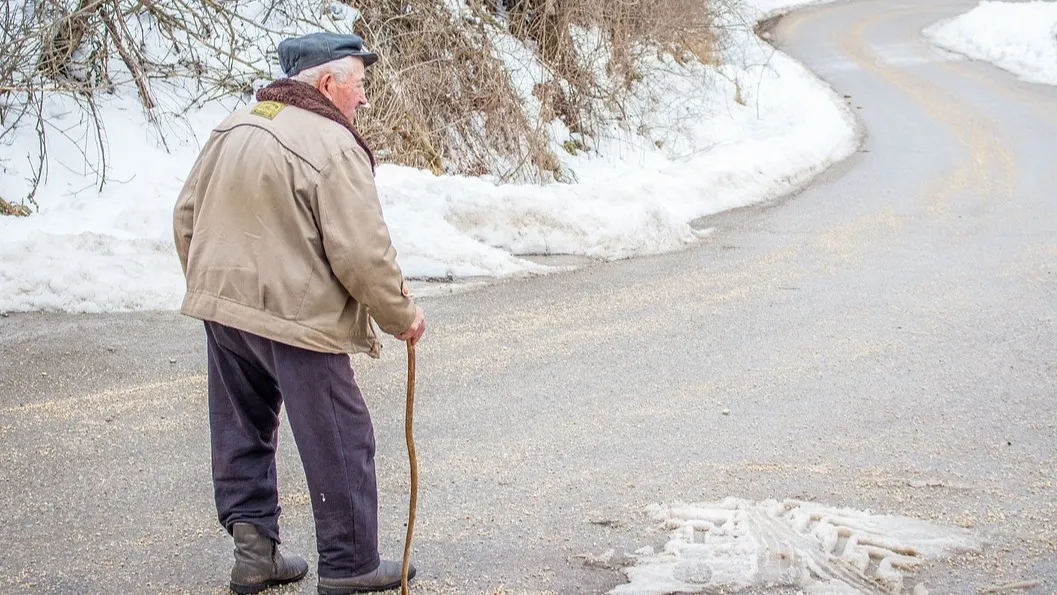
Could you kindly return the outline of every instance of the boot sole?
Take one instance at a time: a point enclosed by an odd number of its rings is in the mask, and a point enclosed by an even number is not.
[[[231,582],[229,585],[230,590],[239,595],[254,595],[271,587],[290,583],[298,581],[304,578],[307,574],[307,569],[299,575],[286,579],[271,580],[264,583],[252,584],[248,585]]]
[[[399,578],[394,582],[383,585],[371,586],[356,586],[340,587],[336,586],[332,587],[317,585],[317,593],[320,595],[354,595],[360,593],[368,593],[384,591],[396,589],[401,586],[401,581]],[[409,583],[417,573],[417,569],[408,573],[408,579]]]

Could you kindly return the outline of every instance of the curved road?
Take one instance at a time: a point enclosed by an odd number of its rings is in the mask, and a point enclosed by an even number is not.
[[[1057,591],[1057,129],[1057,89],[1020,83],[1007,73],[934,50],[919,35],[924,26],[973,7],[973,1],[851,2],[803,10],[783,20],[774,32],[779,44],[847,96],[865,131],[863,149],[794,198],[710,218],[717,231],[700,247],[682,253],[593,267],[573,273],[505,283],[464,294],[426,299],[432,335],[420,350],[417,433],[423,469],[416,554],[421,570],[417,593],[599,593],[623,581],[619,571],[582,557],[664,543],[642,510],[652,502],[791,497],[966,526],[987,543],[983,554],[925,567],[914,576],[935,593],[976,593],[991,585],[1037,580],[1025,593]],[[0,591],[55,593],[223,593],[230,562],[230,543],[213,522],[204,408],[204,360],[201,327],[172,313],[102,316],[16,315],[0,320],[0,534]],[[382,362],[355,361],[377,421],[384,552],[400,554],[406,483],[402,436],[402,354],[392,341]],[[292,439],[284,425],[279,465],[286,547],[312,555],[311,513]],[[314,573],[304,583],[277,592],[314,593]]]

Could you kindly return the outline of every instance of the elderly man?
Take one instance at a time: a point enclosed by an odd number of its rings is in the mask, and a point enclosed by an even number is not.
[[[398,265],[373,181],[374,157],[353,126],[357,109],[367,103],[364,88],[365,68],[377,60],[358,36],[318,33],[282,41],[277,52],[286,77],[257,92],[257,103],[232,114],[214,130],[194,166],[179,197],[174,214],[175,240],[188,285],[181,312],[205,322],[208,360],[208,397],[214,490],[219,521],[235,540],[230,588],[238,593],[256,593],[272,585],[300,580],[308,571],[305,560],[279,552],[279,506],[275,462],[280,408],[284,404],[304,468],[314,515],[318,553],[318,593],[333,595],[383,590],[400,586],[401,563],[379,560],[374,437],[370,414],[354,378],[348,353],[365,352],[377,358],[380,348],[371,319],[385,332],[415,344],[425,332],[424,312],[412,301]]]

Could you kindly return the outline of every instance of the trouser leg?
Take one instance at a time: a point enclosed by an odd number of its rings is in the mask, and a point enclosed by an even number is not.
[[[275,380],[260,363],[241,331],[206,321],[208,368],[208,398],[214,490],[219,523],[230,533],[235,522],[245,522],[255,524],[264,535],[279,542],[278,520],[281,512],[278,497],[275,457],[281,399]]]
[[[374,570],[379,564],[377,528],[377,490],[374,458],[375,452],[374,433],[369,411],[357,384],[347,355],[317,353],[276,343],[276,376],[304,468],[314,513],[319,559],[319,576],[329,578],[349,577]]]

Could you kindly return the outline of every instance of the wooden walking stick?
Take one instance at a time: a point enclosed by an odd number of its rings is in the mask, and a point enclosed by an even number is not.
[[[407,345],[408,360],[406,408],[405,415],[405,434],[410,466],[410,496],[408,518],[401,578],[401,595],[409,595],[408,576],[410,565],[410,555],[417,504],[417,490],[418,486],[417,461],[413,433],[413,414],[415,383],[415,346],[408,340]]]

